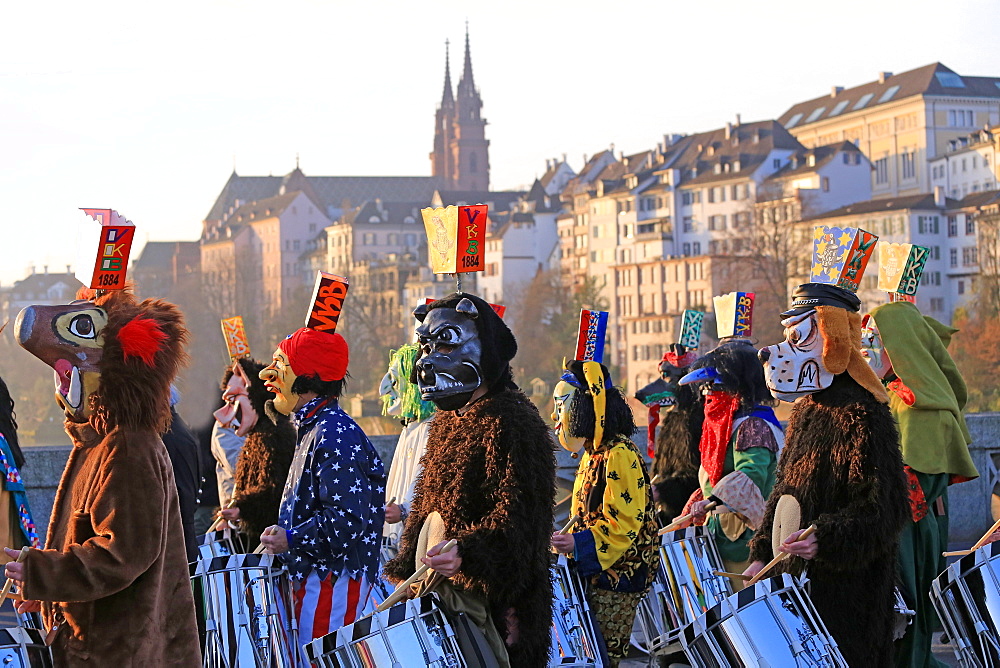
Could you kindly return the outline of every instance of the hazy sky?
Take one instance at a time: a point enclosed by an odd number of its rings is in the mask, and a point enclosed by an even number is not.
[[[476,82],[483,96],[495,190],[526,185],[544,169],[544,159],[567,153],[572,166],[611,143],[629,153],[653,147],[664,133],[688,133],[716,128],[740,114],[745,122],[776,117],[794,103],[828,93],[832,85],[854,86],[874,79],[880,70],[901,72],[939,60],[963,75],[1000,75],[1000,54],[990,30],[1000,24],[1000,4],[994,0],[789,2],[701,1],[612,2],[507,0],[503,2],[302,1],[72,2],[6,4],[0,53],[0,197],[5,209],[0,247],[0,285],[22,278],[32,264],[60,271],[73,260],[77,207],[113,207],[139,225],[138,240],[197,239],[201,222],[234,167],[243,175],[285,174],[294,167],[297,152],[304,172],[313,175],[428,175],[434,112],[442,90],[445,38],[451,39],[453,79],[461,72],[464,22],[469,20]]]

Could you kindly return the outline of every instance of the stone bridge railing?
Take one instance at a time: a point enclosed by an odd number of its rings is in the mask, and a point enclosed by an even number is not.
[[[994,491],[1000,481],[1000,413],[983,413],[966,416],[973,440],[970,450],[980,474],[979,479],[951,487],[949,492],[950,510],[950,544],[970,544],[980,537],[994,521],[994,514],[1000,517],[1000,501],[994,501]],[[71,446],[33,446],[24,449],[27,461],[23,475],[27,487],[33,514],[41,536],[45,535],[55,492]],[[375,436],[370,439],[381,454],[388,470],[397,436]],[[562,486],[571,485],[572,471],[577,461],[572,459],[559,447],[558,456]],[[635,436],[641,450],[645,451],[645,430],[641,429]],[[564,490],[559,496],[564,496],[568,490]]]

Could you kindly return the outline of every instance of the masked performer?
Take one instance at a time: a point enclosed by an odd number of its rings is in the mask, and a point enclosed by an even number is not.
[[[929,597],[930,584],[946,566],[942,552],[948,550],[948,484],[976,479],[978,474],[967,447],[971,440],[962,412],[967,396],[966,386],[943,342],[930,322],[907,300],[877,306],[867,317],[863,331],[866,355],[874,371],[888,384],[890,409],[899,429],[903,461],[909,489],[910,518],[900,536],[899,572],[916,616],[897,650],[897,666],[904,667],[944,666],[931,655],[932,635],[937,619]]]
[[[74,445],[57,490],[45,550],[29,550],[23,564],[7,564],[7,576],[22,581],[25,601],[40,601],[46,627],[56,627],[52,648],[55,665],[94,665],[201,666],[201,658],[176,488],[168,454],[159,436],[170,425],[170,384],[184,358],[182,347],[187,337],[180,312],[174,305],[150,298],[139,303],[129,291],[111,291],[63,306],[30,306],[21,312],[16,323],[18,343],[54,368],[57,381],[56,398],[66,415],[66,429]]]
[[[416,479],[420,471],[420,461],[424,454],[431,418],[436,408],[432,402],[422,400],[418,386],[411,381],[415,361],[419,353],[419,346],[407,343],[391,353],[389,367],[380,384],[380,395],[383,402],[383,414],[396,416],[404,423],[391,463],[386,491],[386,500],[395,500],[385,506],[384,548],[388,559],[398,554],[399,543],[415,490]]]
[[[226,407],[217,412],[217,419],[226,420],[231,413],[231,423],[239,423],[235,428],[237,436],[246,439],[238,458],[234,481],[234,494],[231,507],[222,509],[219,514],[228,521],[239,522],[240,529],[250,540],[249,550],[255,549],[258,537],[265,528],[278,523],[278,512],[284,486],[295,450],[296,434],[288,416],[273,410],[266,414],[265,405],[270,396],[259,376],[264,367],[262,363],[246,358],[239,358],[227,370],[223,379],[224,395],[229,401]]]
[[[280,504],[278,526],[268,528],[260,538],[269,552],[283,555],[292,580],[300,645],[354,622],[364,606],[378,569],[379,536],[383,522],[384,468],[376,450],[357,424],[338,406],[348,367],[348,345],[341,335],[303,327],[279,343],[271,364],[259,373],[268,391],[274,393],[273,409],[285,415],[294,414],[298,429],[298,441]]]
[[[457,539],[457,549],[438,555],[442,543],[432,546],[430,565],[448,580],[437,589],[452,612],[458,603],[484,631],[501,665],[529,668],[547,666],[552,616],[552,591],[549,562],[556,471],[551,435],[532,402],[514,385],[509,364],[518,346],[508,327],[484,300],[463,292],[415,309],[421,353],[414,369],[423,399],[433,401],[439,409],[432,421],[420,475],[398,556],[385,566],[386,575],[395,581],[406,579],[422,561],[415,547],[424,522],[433,511],[442,517],[446,539]]]
[[[654,500],[661,523],[665,523],[681,513],[692,493],[699,488],[698,473],[700,461],[699,447],[702,422],[704,418],[702,395],[690,385],[680,385],[679,380],[688,373],[690,366],[698,357],[696,351],[687,351],[682,344],[673,344],[670,351],[665,354],[659,366],[660,378],[636,392],[635,397],[646,405],[649,411],[648,442],[654,444],[651,482]]]
[[[552,534],[552,544],[558,551],[572,555],[579,574],[590,581],[589,594],[613,667],[626,657],[637,606],[653,580],[658,559],[657,530],[649,482],[641,454],[630,439],[635,430],[632,414],[620,390],[612,386],[608,369],[597,362],[570,361],[562,380],[574,390],[556,406],[561,422],[568,421],[570,436],[584,439],[584,451],[574,484],[571,513],[582,518],[570,534]]]
[[[0,541],[3,546],[19,549],[24,546],[40,547],[41,545],[31,513],[25,488],[20,472],[25,460],[18,441],[16,416],[14,410],[14,402],[4,381],[0,377],[0,467],[0,473],[3,477],[2,491],[0,491],[0,519],[2,519]],[[9,558],[3,555],[5,563]]]
[[[234,423],[229,414],[234,412],[236,398],[246,393],[246,384],[237,376],[229,374],[229,379],[223,386],[223,400],[227,405],[215,412],[216,420],[211,433],[211,451],[216,463],[216,476],[220,506],[224,508],[229,507],[232,500],[239,454],[244,445],[246,435],[240,435],[237,431],[238,424]],[[221,415],[224,422],[218,421]]]
[[[819,282],[800,285],[793,294],[792,309],[783,313],[786,341],[759,351],[770,390],[779,400],[794,401],[778,477],[761,526],[750,545],[753,563],[746,573],[753,574],[775,555],[771,536],[779,501],[786,495],[800,507],[800,527],[780,543],[780,550],[793,555],[778,566],[797,575],[808,566],[812,600],[849,664],[858,667],[892,665],[895,565],[898,535],[906,519],[907,495],[896,429],[888,407],[886,392],[861,354],[860,299],[849,289]],[[864,258],[830,263],[838,254],[835,244],[841,233],[849,238],[853,230],[833,232],[817,227],[813,276],[822,277],[831,266],[853,270],[848,284],[857,287],[864,270]],[[816,525],[816,532],[804,540],[797,539],[808,525]],[[873,235],[857,230],[865,242]]]
[[[695,362],[690,373],[680,380],[681,384],[697,384],[704,397],[704,418],[699,446],[701,462],[699,473],[700,489],[693,495],[687,512],[693,513],[697,524],[705,523],[714,538],[728,572],[741,572],[748,564],[749,552],[747,544],[774,483],[777,457],[784,444],[784,435],[770,405],[773,401],[768,390],[754,349],[750,342],[753,293],[729,293],[714,300],[719,338],[724,342]],[[722,478],[734,472],[747,477],[753,484],[742,486],[754,496],[741,502],[744,509],[759,509],[754,512],[737,513],[722,504],[708,514],[706,508],[712,500],[713,488]]]

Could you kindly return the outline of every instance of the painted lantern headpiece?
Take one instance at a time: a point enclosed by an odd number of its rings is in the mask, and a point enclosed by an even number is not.
[[[585,435],[573,434],[572,418],[575,402],[580,394],[589,394],[590,379],[598,379],[603,358],[609,312],[582,309],[579,322],[575,361],[562,360],[564,372],[553,389],[553,412],[550,417],[555,424],[555,431],[559,444],[576,458],[584,445],[585,440],[594,436],[592,433]],[[598,393],[592,395],[595,412],[599,409],[603,430],[604,402],[605,398],[598,385]],[[575,377],[571,367],[580,373]]]

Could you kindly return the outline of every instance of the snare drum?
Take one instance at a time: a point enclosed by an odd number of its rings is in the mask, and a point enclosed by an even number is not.
[[[570,566],[565,555],[559,555],[558,559],[551,569],[553,585],[553,614],[552,639],[549,665],[582,668],[600,668],[603,664],[597,625],[586,598],[583,583],[574,568]]]
[[[738,591],[710,609],[685,628],[680,636],[684,651],[693,667],[747,667],[768,666],[775,668],[804,666],[838,668],[848,666],[835,641],[825,627],[803,587],[805,581],[783,574]]]
[[[50,651],[44,642],[44,632],[40,630],[21,627],[13,627],[0,630],[0,666],[17,666],[21,668],[49,668],[53,665]]]
[[[930,596],[958,659],[962,666],[977,667],[982,666],[991,667],[1000,666],[1000,576],[1000,541],[984,546],[954,562],[931,583]]]
[[[368,668],[372,667],[401,668],[417,667],[442,668],[464,668],[468,665],[463,658],[452,626],[430,595],[398,603],[385,611],[376,613],[303,645],[305,656],[310,665],[316,668]]]
[[[222,529],[205,534],[197,537],[199,560],[232,555],[246,552],[244,542],[237,531],[227,525]]]
[[[650,591],[639,604],[637,618],[647,653],[662,654],[681,649],[677,646],[681,630],[704,612],[733,593],[729,578],[714,575],[712,571],[723,571],[724,567],[713,538],[703,526],[694,526],[662,535],[660,549],[660,563]]]
[[[271,554],[233,554],[199,561],[192,578],[201,586],[194,588],[203,598],[197,607],[204,610],[206,634],[204,649],[204,666],[212,668],[258,667],[277,668],[292,668],[297,665],[297,638],[291,604],[291,589],[287,573]]]

